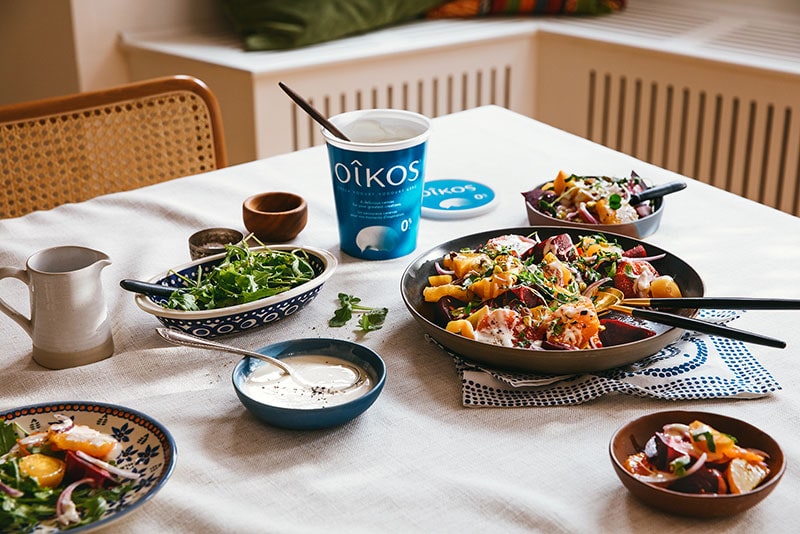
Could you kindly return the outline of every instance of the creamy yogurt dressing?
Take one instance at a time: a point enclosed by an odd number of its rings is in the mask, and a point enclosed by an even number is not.
[[[361,370],[363,380],[350,388],[346,387],[354,382],[358,375],[354,364],[343,359],[325,355],[307,354],[289,356],[281,359],[292,367],[304,381],[319,386],[315,387],[305,386],[273,365],[262,365],[247,377],[242,386],[243,392],[256,401],[273,406],[296,409],[316,409],[340,405],[362,396],[372,388],[372,381],[365,371]]]

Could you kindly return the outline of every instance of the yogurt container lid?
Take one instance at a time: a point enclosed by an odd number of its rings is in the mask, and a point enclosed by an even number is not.
[[[459,219],[473,217],[488,212],[496,206],[496,196],[494,191],[486,185],[478,182],[461,179],[441,179],[443,180],[426,181],[424,185],[422,207],[421,213],[423,217],[435,219]]]

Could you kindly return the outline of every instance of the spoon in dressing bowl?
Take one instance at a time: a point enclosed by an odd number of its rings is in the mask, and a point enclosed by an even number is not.
[[[324,392],[344,392],[360,386],[367,380],[366,372],[354,365],[336,365],[342,372],[337,374],[346,376],[337,376],[336,383],[345,382],[344,385],[333,385],[324,382],[316,383],[305,379],[292,367],[279,359],[256,352],[208,340],[169,328],[160,327],[155,330],[165,340],[174,344],[209,350],[214,350],[247,356],[259,359],[277,367],[303,387]]]

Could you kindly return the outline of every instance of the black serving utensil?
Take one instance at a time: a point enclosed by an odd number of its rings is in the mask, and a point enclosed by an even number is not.
[[[277,83],[281,89],[301,108],[313,119],[318,123],[336,136],[345,141],[350,141],[350,139],[326,118],[308,102],[282,82]]]
[[[136,280],[128,279],[124,279],[120,281],[120,285],[122,288],[132,292],[143,294],[150,296],[169,297],[176,291],[180,290],[181,288],[169,286],[165,286],[158,284]]]
[[[643,306],[656,308],[679,309],[732,309],[745,310],[749,309],[772,310],[795,310],[800,309],[800,299],[759,298],[741,297],[678,297],[674,298],[624,298],[621,303],[628,306]]]
[[[639,193],[631,194],[629,201],[630,205],[634,206],[643,202],[655,199],[685,189],[687,184],[684,182],[671,182],[669,183],[660,185],[649,188]]]
[[[684,329],[762,345],[778,348],[785,348],[787,342],[763,335],[697,319],[654,310],[640,309],[617,305],[610,305],[608,308],[634,317],[652,321],[658,323]]]

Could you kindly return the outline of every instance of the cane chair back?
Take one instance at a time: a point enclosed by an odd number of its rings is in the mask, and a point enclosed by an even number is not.
[[[46,99],[0,107],[0,218],[18,217],[33,211],[53,208],[62,204],[83,201],[104,194],[134,189],[179,177],[201,173],[226,166],[227,160],[219,105],[213,93],[201,80],[188,76],[172,76],[129,84],[109,89]]]

